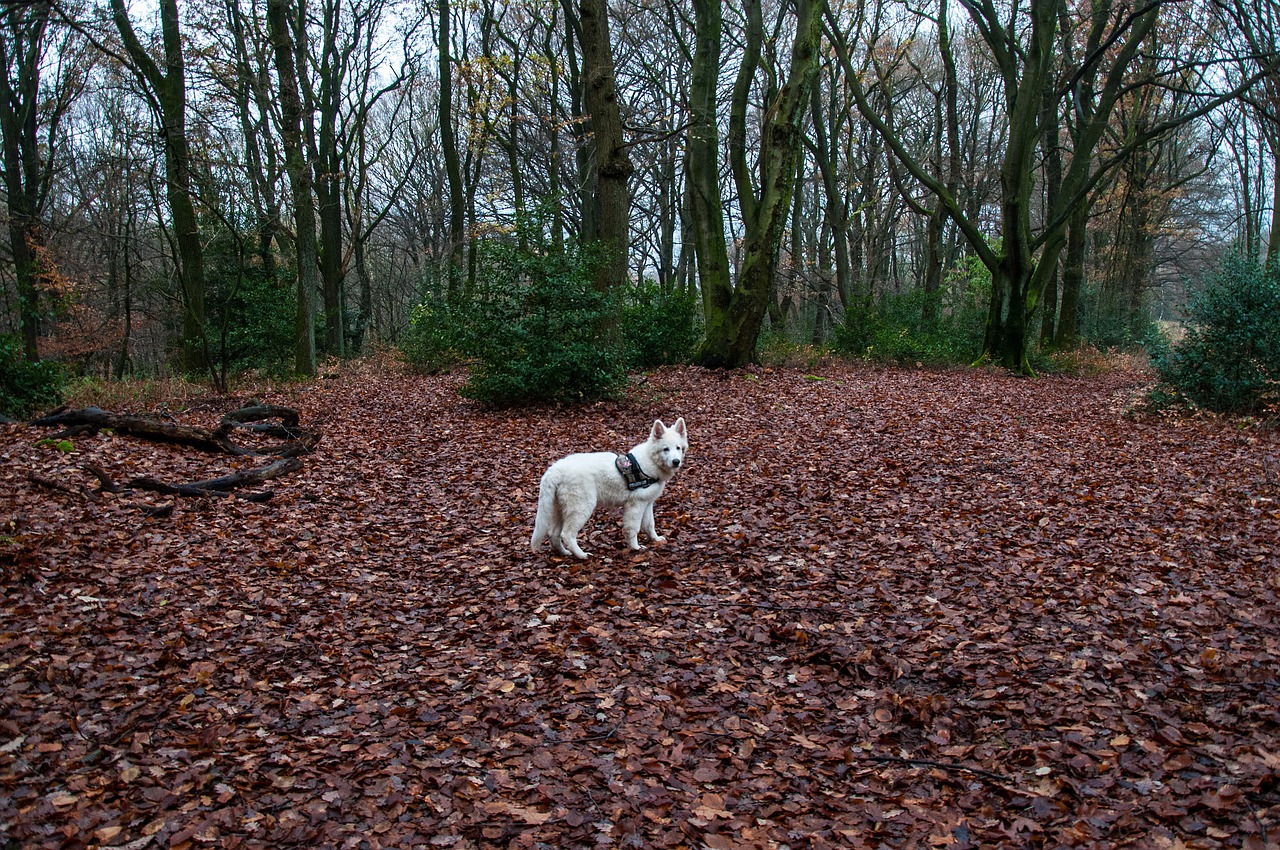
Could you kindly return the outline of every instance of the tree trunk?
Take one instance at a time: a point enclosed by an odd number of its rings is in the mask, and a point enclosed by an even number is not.
[[[848,311],[851,298],[853,269],[851,265],[847,225],[848,217],[848,204],[846,195],[840,184],[840,177],[834,163],[835,154],[831,142],[836,133],[836,126],[832,126],[829,133],[827,121],[835,121],[834,110],[825,110],[821,87],[815,85],[811,94],[812,110],[812,122],[815,136],[814,157],[820,173],[825,197],[825,223],[831,235],[835,267],[835,285],[841,307]]]
[[[337,357],[345,357],[345,338],[343,296],[344,273],[343,216],[342,193],[345,169],[339,149],[338,130],[340,102],[347,58],[338,48],[339,11],[337,3],[329,0],[323,4],[323,42],[319,72],[319,89],[315,104],[319,120],[316,138],[314,185],[319,225],[318,262],[325,322],[325,353]]]
[[[1280,257],[1280,180],[1274,176],[1280,174],[1280,135],[1274,130],[1268,134],[1269,145],[1272,161],[1272,184],[1273,194],[1269,237],[1267,246],[1266,261],[1268,268],[1274,266]]]
[[[625,145],[609,31],[606,0],[581,0],[579,10],[585,101],[593,136],[595,164],[598,240],[605,255],[596,273],[596,288],[602,292],[625,283],[627,277],[630,204],[628,181],[634,169]]]
[[[446,293],[450,301],[456,301],[459,297],[463,271],[466,211],[462,173],[453,114],[451,39],[451,17],[449,0],[438,0],[438,48],[440,88],[438,108],[438,116],[441,139],[441,152],[444,159],[447,178],[449,206],[448,225],[449,235]]]
[[[28,15],[17,9],[11,11],[0,24],[0,142],[3,146],[4,185],[8,211],[8,226],[18,299],[20,325],[24,356],[31,361],[38,361],[41,308],[39,293],[39,253],[43,246],[39,211],[42,182],[46,180],[38,132],[41,63],[44,55],[44,37],[48,26],[49,6],[37,4],[31,7]]]
[[[1074,348],[1078,343],[1078,322],[1079,300],[1084,285],[1087,238],[1087,225],[1090,207],[1086,205],[1081,205],[1073,211],[1069,224],[1063,265],[1061,303],[1053,344],[1056,349],[1063,350]]]
[[[267,0],[268,27],[274,50],[280,85],[281,135],[294,205],[297,290],[295,321],[295,370],[299,375],[312,376],[316,373],[315,320],[314,298],[320,282],[317,262],[316,227],[312,171],[305,158],[302,133],[304,113],[294,58],[294,47],[289,19],[288,0]]]
[[[688,223],[691,234],[704,312],[708,322],[727,313],[732,296],[732,286],[725,233],[719,173],[718,89],[722,36],[722,14],[720,0],[694,0],[695,20],[695,48],[690,87],[690,125],[687,152],[687,201],[689,208]]]
[[[206,374],[210,367],[207,348],[205,304],[205,273],[199,221],[192,194],[191,160],[185,118],[187,92],[177,0],[159,0],[164,58],[164,71],[152,58],[137,38],[123,0],[110,0],[113,19],[135,72],[154,94],[163,128],[167,201],[170,208],[174,238],[178,249],[177,270],[183,297],[183,341],[185,368],[192,373]]]
[[[760,138],[758,194],[751,189],[745,166],[745,147],[731,144],[736,160],[732,165],[739,190],[744,226],[743,259],[738,281],[725,305],[716,305],[706,314],[706,337],[696,357],[701,366],[736,369],[752,361],[763,320],[773,296],[780,250],[788,216],[801,149],[801,124],[816,74],[821,13],[817,0],[796,0],[796,29],[786,81],[768,104]],[[748,85],[735,85],[730,127],[739,126],[747,106]],[[763,35],[755,26],[749,27],[749,38],[758,39]],[[748,44],[748,54],[759,49]]]

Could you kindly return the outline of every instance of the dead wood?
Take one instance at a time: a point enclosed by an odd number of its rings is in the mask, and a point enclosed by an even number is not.
[[[32,483],[47,489],[84,499],[95,499],[95,494],[82,486],[73,486],[33,472],[28,474],[27,478]]]
[[[278,455],[278,459],[265,465],[202,481],[174,484],[143,475],[120,485],[98,464],[86,464],[81,467],[99,481],[99,492],[122,493],[135,490],[143,490],[184,497],[226,496],[241,488],[258,486],[269,480],[298,471],[304,466],[300,456],[311,452],[321,439],[318,431],[300,426],[298,412],[290,407],[255,403],[225,414],[216,430],[189,426],[149,416],[116,414],[94,407],[72,410],[60,410],[31,422],[35,426],[65,428],[58,436],[84,435],[108,428],[120,434],[189,447],[204,451],[237,456]],[[261,447],[247,447],[237,444],[230,435],[238,429],[279,440],[277,444]],[[46,488],[87,498],[95,498],[97,493],[84,488],[77,489],[52,479],[32,477],[33,483]],[[245,494],[233,494],[248,501],[263,502],[273,497],[271,490]],[[279,424],[265,421],[275,419]]]
[[[300,470],[304,464],[300,458],[291,457],[280,459],[261,467],[239,471],[230,475],[186,484],[171,484],[147,477],[132,478],[127,487],[180,496],[217,496],[228,495],[231,491],[241,487],[259,485],[268,480]],[[265,501],[271,497],[271,492],[243,496],[249,501]]]
[[[153,416],[117,414],[94,407],[58,411],[31,422],[33,426],[65,428],[54,437],[77,436],[97,430],[108,429],[120,434],[191,447],[203,451],[237,456],[256,455],[276,455],[284,457],[294,457],[311,452],[320,440],[319,432],[299,426],[299,416],[297,410],[277,405],[256,404],[226,413],[217,429],[207,429],[163,420]],[[248,447],[237,444],[230,436],[235,429],[245,429],[264,436],[280,439],[280,444],[261,447]],[[281,424],[256,424],[272,418],[281,420]]]

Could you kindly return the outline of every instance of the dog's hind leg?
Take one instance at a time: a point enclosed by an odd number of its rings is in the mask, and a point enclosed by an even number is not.
[[[565,549],[562,539],[564,520],[564,512],[559,497],[552,499],[549,510],[549,516],[547,536],[554,552],[561,556],[569,556],[571,553]]]
[[[549,539],[552,547],[556,554],[563,556],[570,556],[572,553],[566,549],[565,545],[562,538],[563,534],[563,520],[558,509],[551,524],[549,535]]]
[[[557,511],[554,487],[544,482],[540,485],[539,496],[534,528],[529,545],[534,553],[541,552],[544,540],[550,539],[555,548],[558,544],[558,532]]]
[[[577,535],[590,517],[594,509],[594,505],[588,505],[579,503],[569,507],[562,506],[560,534],[553,538],[553,546],[558,539],[563,554],[569,554],[580,560],[584,560],[590,555],[581,549],[577,541]]]

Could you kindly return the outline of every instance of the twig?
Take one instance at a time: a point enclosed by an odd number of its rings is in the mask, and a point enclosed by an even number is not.
[[[766,610],[773,610],[789,612],[812,612],[834,614],[841,614],[850,613],[843,609],[827,607],[778,605],[767,603],[732,601],[726,601],[711,603],[688,602],[682,601],[660,601],[655,604],[677,607],[701,608],[744,607]]]
[[[603,740],[608,740],[616,737],[620,728],[620,724],[615,726],[607,732],[599,735],[574,738],[562,743],[579,743]]]
[[[1042,795],[1017,787],[1011,778],[1001,774],[954,762],[948,762],[926,759],[855,754],[856,758],[871,762],[936,768],[949,771],[963,771],[989,781],[1004,790],[1030,797],[1038,797]]]
[[[45,488],[84,499],[94,500],[95,495],[82,487],[76,488],[33,472],[28,474],[28,480],[32,483]]]
[[[103,468],[97,464],[91,463],[85,463],[81,468],[90,473],[99,480],[100,490],[116,494],[122,492],[122,488],[115,484]]]

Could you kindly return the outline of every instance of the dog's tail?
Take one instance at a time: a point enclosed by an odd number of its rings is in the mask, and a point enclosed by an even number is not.
[[[535,553],[541,551],[544,543],[548,540],[554,514],[556,497],[554,484],[544,479],[540,485],[538,504],[534,528],[530,542],[531,548]]]

